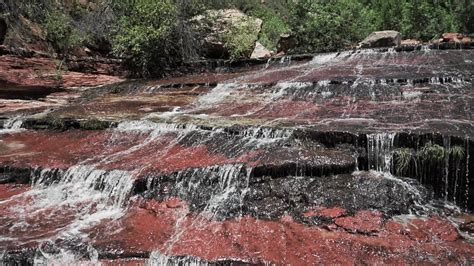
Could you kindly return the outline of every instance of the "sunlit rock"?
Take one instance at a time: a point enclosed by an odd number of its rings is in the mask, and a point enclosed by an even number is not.
[[[388,30],[386,31],[379,31],[371,33],[367,38],[363,40],[360,44],[362,48],[388,47],[399,46],[400,46],[401,42],[401,36],[400,32]]]
[[[196,29],[202,40],[201,44],[206,56],[212,58],[224,58],[228,57],[230,52],[225,42],[225,34],[236,34],[243,31],[248,32],[253,40],[252,44],[245,53],[250,56],[254,48],[254,44],[258,39],[262,24],[262,20],[248,16],[241,11],[236,9],[224,9],[220,10],[207,10],[203,15],[199,15],[191,19],[191,23]]]
[[[259,42],[258,41],[255,43],[255,47],[250,57],[251,59],[266,58],[270,57],[272,56],[272,52],[266,48]]]

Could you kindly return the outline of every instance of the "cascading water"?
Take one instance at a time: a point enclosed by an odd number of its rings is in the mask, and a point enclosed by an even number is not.
[[[367,143],[368,159],[369,169],[371,169],[382,172],[391,173],[393,153],[392,155],[393,148],[393,144],[396,133],[376,133],[374,134],[367,134]]]
[[[14,117],[4,121],[3,128],[4,129],[0,129],[0,134],[5,133],[13,133],[22,130],[23,121],[23,117]]]
[[[158,251],[155,251],[150,254],[150,257],[146,264],[149,266],[170,266],[174,265],[193,266],[206,266],[211,265],[211,264],[198,258],[190,257],[181,257],[183,258],[178,257],[168,256],[163,254]]]
[[[93,166],[85,165],[77,165],[66,170],[46,169],[35,171],[32,175],[33,188],[22,194],[0,202],[0,206],[6,210],[5,217],[17,217],[17,221],[14,226],[3,225],[1,229],[2,237],[17,238],[17,244],[25,244],[32,238],[41,243],[54,245],[56,241],[75,241],[79,243],[86,241],[88,237],[87,230],[97,225],[104,220],[116,220],[124,215],[133,184],[133,180],[128,172],[116,170],[108,171],[97,169]],[[84,254],[75,254],[66,250],[53,255],[41,250],[36,262],[63,263],[77,261]],[[37,224],[47,223],[49,227],[46,234],[37,228]],[[17,202],[25,202],[19,206]]]
[[[451,206],[447,212],[443,201],[453,201],[468,210],[472,200],[469,138],[470,98],[464,97],[471,83],[461,54],[434,56],[434,51],[399,52],[395,49],[373,49],[316,55],[312,61],[267,65],[268,69],[227,73],[214,80],[210,75],[197,78],[139,82],[92,92],[79,103],[47,114],[72,124],[74,129],[62,131],[29,129],[17,134],[3,134],[0,144],[0,159],[6,166],[0,174],[19,184],[0,184],[0,196],[6,191],[6,200],[0,200],[0,245],[8,258],[17,246],[35,249],[33,256],[37,264],[72,264],[85,259],[97,264],[103,260],[151,258],[145,263],[152,265],[202,265],[239,262],[307,265],[324,263],[327,257],[337,263],[345,263],[329,255],[336,254],[353,263],[366,263],[362,255],[368,250],[377,249],[372,263],[389,263],[403,261],[400,257],[413,254],[428,254],[408,258],[416,264],[424,259],[451,258],[453,247],[470,256],[468,248],[440,218],[465,211]],[[87,116],[102,119],[113,117],[115,129],[89,130],[76,123],[77,110],[82,110],[80,122]],[[429,152],[443,150],[444,156],[421,165],[421,150]],[[408,156],[403,171],[397,168],[402,150]],[[4,127],[17,130],[22,127],[19,121],[9,120]],[[31,186],[17,176],[32,171]],[[393,241],[399,243],[396,252],[388,248]],[[28,117],[26,127],[30,128],[35,119]],[[444,118],[447,109],[451,118]],[[423,173],[431,178],[420,179]],[[455,109],[455,103],[465,108]]]

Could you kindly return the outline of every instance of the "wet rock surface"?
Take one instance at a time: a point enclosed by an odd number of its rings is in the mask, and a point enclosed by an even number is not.
[[[0,45],[3,45],[7,31],[7,25],[6,21],[2,18],[0,20]]]
[[[474,256],[471,213],[474,209],[474,162],[472,110],[473,51],[469,50],[433,50],[428,47],[364,50],[318,55],[309,61],[292,62],[289,57],[241,68],[237,71],[197,74],[158,80],[130,81],[92,88],[65,88],[58,91],[48,91],[55,86],[16,86],[11,93],[0,94],[0,260],[4,263],[30,264],[37,262],[65,264],[90,261],[107,265],[144,263],[161,264],[210,263],[214,265],[256,264],[379,263],[407,263],[472,264]],[[72,83],[93,85],[79,77]],[[31,57],[42,67],[41,58]]]

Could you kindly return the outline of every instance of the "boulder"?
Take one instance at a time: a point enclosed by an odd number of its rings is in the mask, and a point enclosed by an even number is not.
[[[459,33],[443,33],[440,39],[436,42],[434,43],[452,43],[466,45],[471,45],[473,42],[472,38],[463,34]]]
[[[269,50],[259,42],[257,41],[255,45],[254,51],[252,53],[250,58],[253,59],[263,58],[267,58],[272,56],[272,52]]]
[[[254,42],[248,48],[247,55],[250,56],[254,48],[254,45],[258,38],[262,25],[262,20],[260,19],[251,17],[236,9],[224,9],[220,10],[209,10],[200,15],[194,17],[190,20],[191,24],[201,41],[201,46],[203,55],[210,58],[227,58],[229,55],[229,51],[226,46],[223,36],[232,30],[243,26],[250,27],[253,34],[251,37]]]
[[[7,24],[5,20],[1,18],[0,19],[0,44],[1,46],[4,42],[7,31]]]
[[[459,33],[443,33],[441,38],[442,40],[442,42],[451,42],[460,43],[461,41],[464,37],[464,35]]]
[[[296,42],[295,37],[287,33],[280,35],[277,45],[277,53],[282,53],[282,52],[286,54],[289,50],[294,49],[296,46]]]
[[[368,37],[361,42],[360,45],[363,48],[390,47],[395,46],[400,46],[401,42],[401,36],[400,32],[389,30],[385,31],[379,31],[371,33]]]

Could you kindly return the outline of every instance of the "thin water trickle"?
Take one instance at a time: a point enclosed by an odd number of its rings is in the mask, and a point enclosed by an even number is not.
[[[389,173],[391,172],[393,155],[392,153],[393,149],[393,144],[396,133],[377,133],[373,134],[367,134],[367,149],[368,153],[369,169],[371,169],[382,172]]]
[[[444,175],[443,179],[444,183],[444,200],[446,201],[448,200],[449,176],[449,165],[450,167],[449,160],[449,156],[448,152],[445,152],[444,159]],[[443,136],[443,144],[445,151],[450,151],[451,147],[451,141],[450,137]]]

